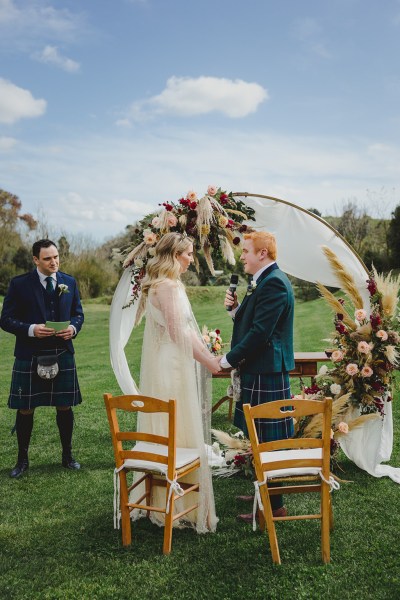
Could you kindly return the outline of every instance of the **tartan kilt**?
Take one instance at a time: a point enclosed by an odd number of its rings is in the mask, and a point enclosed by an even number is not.
[[[276,400],[291,398],[289,374],[285,372],[283,373],[258,374],[240,373],[241,385],[241,395],[240,399],[236,404],[234,419],[234,425],[243,431],[244,435],[248,437],[248,432],[242,405],[248,403],[253,406]],[[294,426],[292,417],[288,417],[281,419],[256,419],[256,426],[258,437],[260,442],[264,442],[291,438],[294,434]]]
[[[8,402],[8,407],[14,409],[31,409],[41,406],[74,406],[82,402],[75,364],[74,355],[65,349],[55,348],[57,349],[42,351],[39,356],[50,355],[57,355],[59,371],[54,379],[46,380],[41,378],[37,373],[37,355],[28,360],[15,359],[12,374],[11,387]]]

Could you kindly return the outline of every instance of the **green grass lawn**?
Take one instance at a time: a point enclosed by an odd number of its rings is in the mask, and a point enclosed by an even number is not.
[[[252,492],[252,483],[245,478],[214,479],[217,513],[220,519],[216,534],[198,535],[191,530],[174,531],[171,556],[162,556],[162,530],[143,520],[133,526],[133,545],[126,550],[121,544],[121,532],[113,530],[112,510],[113,490],[113,454],[102,396],[104,392],[120,393],[109,363],[108,340],[108,306],[94,303],[85,305],[86,322],[76,342],[77,365],[84,402],[75,411],[74,453],[83,466],[80,472],[68,472],[60,467],[60,449],[54,409],[41,408],[36,411],[30,454],[31,468],[21,480],[10,480],[9,471],[15,462],[17,451],[16,437],[9,434],[16,414],[6,407],[12,363],[13,337],[0,331],[1,365],[0,454],[0,599],[168,599],[241,599],[400,598],[399,544],[400,518],[400,487],[389,479],[373,479],[341,456],[342,478],[353,481],[334,494],[335,527],[331,539],[331,564],[323,565],[320,560],[319,525],[316,521],[277,523],[283,565],[272,566],[267,536],[236,520],[237,513],[249,511],[250,507],[237,501],[235,496]],[[331,316],[320,299],[296,306],[295,350],[322,351],[331,328]],[[231,319],[222,306],[223,289],[189,289],[198,324],[221,328],[224,341],[228,342],[231,334]],[[142,332],[141,326],[134,333],[127,350],[134,377],[138,378]],[[400,413],[398,392],[394,404],[395,445],[391,464],[400,466],[399,439]],[[213,415],[213,427],[233,430],[226,417],[227,405]],[[306,499],[293,495],[286,501],[290,511],[302,510]],[[214,400],[225,394],[227,380],[214,382]]]

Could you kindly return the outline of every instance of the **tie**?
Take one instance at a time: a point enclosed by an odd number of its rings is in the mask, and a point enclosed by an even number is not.
[[[46,282],[46,292],[50,294],[53,293],[54,289],[53,284],[53,278],[50,276],[49,276],[45,278]]]

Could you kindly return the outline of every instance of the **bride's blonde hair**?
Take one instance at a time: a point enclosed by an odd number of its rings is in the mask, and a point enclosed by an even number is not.
[[[177,280],[180,275],[180,264],[176,257],[183,253],[192,244],[192,240],[185,235],[174,232],[164,234],[155,247],[155,256],[147,262],[146,274],[141,283],[142,297],[147,297],[150,287],[156,285],[163,280],[168,279]]]

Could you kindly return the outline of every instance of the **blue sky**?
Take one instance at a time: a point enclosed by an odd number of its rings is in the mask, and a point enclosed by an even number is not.
[[[176,200],[192,188],[202,195],[211,183],[227,189],[272,195],[307,208],[316,207],[325,215],[339,213],[344,202],[355,199],[372,214],[387,215],[400,201],[400,2],[396,0],[197,0],[0,0],[0,187],[20,196],[24,211],[44,217],[52,231],[91,237],[96,242],[112,236],[165,201]]]

